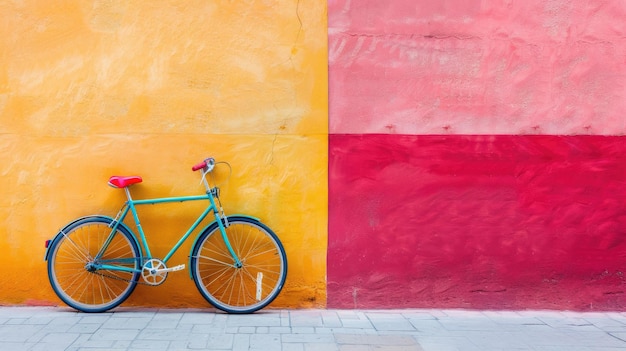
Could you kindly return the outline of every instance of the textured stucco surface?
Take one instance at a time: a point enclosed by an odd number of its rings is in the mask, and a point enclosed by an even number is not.
[[[227,172],[222,172],[222,192],[226,212],[256,215],[276,231],[285,244],[290,265],[287,284],[275,306],[324,306],[327,218],[327,65],[326,6],[324,2],[271,1],[267,2],[145,1],[12,1],[0,3],[0,152],[2,195],[0,202],[0,264],[7,268],[0,278],[0,303],[59,303],[48,284],[43,256],[45,240],[73,218],[92,213],[115,215],[123,199],[123,192],[105,185],[110,174],[139,174],[145,183],[132,187],[136,197],[198,194],[202,189],[198,175],[189,168],[208,155],[232,163],[233,175],[227,182]],[[200,210],[194,205],[142,207],[144,224],[151,245],[159,255],[175,242]],[[139,287],[126,304],[148,306],[206,306],[186,272],[170,273],[167,283],[157,288]],[[172,258],[172,264],[186,263],[191,241]]]

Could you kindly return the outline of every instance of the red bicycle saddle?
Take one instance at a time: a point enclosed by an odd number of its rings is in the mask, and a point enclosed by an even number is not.
[[[109,178],[108,185],[109,185],[116,188],[124,188],[134,184],[142,182],[142,178],[139,176],[112,176]]]

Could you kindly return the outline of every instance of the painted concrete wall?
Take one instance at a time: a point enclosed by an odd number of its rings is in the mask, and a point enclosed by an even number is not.
[[[624,274],[626,270],[626,217],[623,202],[626,195],[626,122],[626,60],[626,4],[622,2],[544,0],[487,2],[483,1],[364,1],[329,0],[329,206],[328,307],[413,307],[616,309],[626,309]]]
[[[221,186],[226,212],[256,215],[276,231],[285,245],[290,265],[287,284],[274,306],[324,306],[326,297],[327,181],[327,51],[326,4],[322,2],[274,1],[164,1],[7,1],[0,4],[0,171],[2,195],[0,199],[0,265],[5,268],[0,276],[0,303],[59,304],[48,283],[43,259],[44,241],[73,218],[94,213],[115,215],[124,198],[122,192],[105,185],[111,174],[139,174],[145,183],[132,187],[136,197],[198,194],[202,190],[197,173],[191,172],[190,167],[208,155],[232,164],[233,176]],[[163,255],[201,211],[196,204],[142,208],[141,214],[154,253]],[[125,305],[158,306],[206,306],[186,272],[172,273],[166,282],[157,288],[139,286]],[[186,262],[191,241],[170,260],[173,265]]]

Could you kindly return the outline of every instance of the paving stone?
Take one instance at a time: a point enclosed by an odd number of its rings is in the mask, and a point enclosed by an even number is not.
[[[139,334],[139,330],[129,329],[99,329],[93,334],[92,339],[95,340],[114,340],[118,341],[123,340],[134,340]]]
[[[251,334],[255,333],[257,328],[252,326],[248,326],[246,327],[239,327],[238,329],[238,333],[245,334]]]
[[[580,331],[575,329],[562,331],[565,337],[574,341],[577,345],[600,348],[605,347],[605,348],[612,347],[621,347],[626,349],[626,342],[620,338],[610,333],[605,332],[601,330],[591,331]]]
[[[291,328],[291,333],[296,334],[310,334],[315,333],[317,328],[311,327],[295,327],[295,326]]]
[[[324,327],[332,328],[333,327],[341,327],[342,325],[341,319],[339,317],[336,312],[332,311],[333,312],[328,312],[324,313],[324,311],[321,316],[322,318],[322,322]]]
[[[292,343],[290,342],[299,343],[335,343],[335,338],[333,334],[281,334],[281,339],[283,343]]]
[[[179,321],[179,324],[210,324],[213,322],[215,315],[214,313],[198,312],[188,312],[183,314]]]
[[[344,334],[335,334],[336,343],[341,344],[368,345],[389,345],[402,346],[417,345],[417,341],[414,337],[407,335],[366,335]]]
[[[42,325],[49,324],[52,320],[53,322],[54,317],[48,316],[32,316],[22,323],[22,324],[27,325]]]
[[[132,342],[132,340],[116,340],[112,348],[115,349],[129,349]]]
[[[281,345],[281,338],[279,334],[255,334],[250,336],[250,350],[270,351],[275,350],[281,350],[282,346]]]
[[[193,334],[187,338],[183,338],[171,341],[170,345],[173,346],[176,341],[181,340],[186,340],[185,348],[196,349],[201,349],[203,350],[208,348],[209,334]]]
[[[298,313],[290,315],[291,319],[290,325],[293,327],[318,327],[323,326],[323,322],[321,314],[318,312],[307,312],[305,313]]]
[[[228,327],[223,328],[223,333],[228,334],[237,334],[240,327],[234,326],[226,326]]]
[[[435,320],[438,318],[429,312],[422,312],[418,311],[408,312],[405,311],[400,314],[405,318],[409,320]]]
[[[342,318],[342,325],[344,328],[348,328],[369,329],[374,329],[374,327],[372,323],[368,320],[358,319],[350,319],[352,318],[344,319]]]
[[[115,343],[115,340],[91,340],[89,335],[81,335],[71,346],[75,347],[90,348],[112,348]]]
[[[380,333],[373,329],[346,328],[328,328],[323,327],[319,328],[315,328],[315,332],[321,334],[357,334],[361,335],[370,334],[378,334]]]
[[[173,319],[155,320],[153,319],[146,324],[146,328],[153,329],[170,329],[177,328],[179,325],[179,320]],[[184,325],[189,326],[189,323]]]
[[[208,340],[208,346],[213,349],[231,349],[233,345],[234,341],[234,334],[210,334]]]
[[[364,315],[358,311],[354,310],[338,310],[336,311],[335,311],[340,319],[362,319],[360,315]]]
[[[275,334],[282,334],[291,333],[291,327],[269,327],[268,333]]]
[[[419,334],[426,333],[435,333],[445,329],[443,327],[438,320],[434,319],[409,319],[409,321]]]
[[[290,316],[289,311],[284,310],[286,311],[280,311],[280,322],[281,322],[280,326],[285,327],[289,327],[291,326],[290,321]]]
[[[432,336],[418,337],[418,344],[426,351],[433,351],[437,350],[446,351],[488,351],[478,347],[465,337],[461,336],[451,336],[449,335],[443,336],[436,335]]]
[[[217,326],[199,325],[193,325],[190,331],[190,333],[195,334],[209,334],[226,333],[226,328],[225,326],[221,326],[215,327]]]
[[[339,351],[423,351],[422,347],[418,345],[406,346],[386,346],[364,345],[339,345]],[[437,351],[442,351],[439,349],[433,349]]]
[[[413,325],[401,314],[389,313],[391,314],[379,313],[366,313],[367,316],[372,324],[376,330],[383,331],[414,331],[415,329]]]
[[[250,346],[250,335],[245,335],[239,334],[241,335],[235,335],[233,340],[233,344],[232,351],[240,351],[249,350]]]
[[[605,331],[626,332],[626,319],[622,320],[618,320],[613,318],[607,317],[609,316],[603,318],[595,316],[593,317],[585,317],[584,320],[595,326],[600,329]]]
[[[169,342],[165,341],[145,340],[133,340],[130,345],[130,349],[135,350],[141,350],[145,349],[152,350],[167,350],[169,347]]]
[[[448,318],[441,318],[437,320],[446,330],[455,331],[470,331],[493,330],[497,330],[499,325],[492,320],[488,318],[479,316],[458,316],[460,317]]]
[[[588,331],[594,331],[599,329],[594,325],[588,321],[581,317],[566,317],[562,318],[558,317],[538,317],[539,320],[555,328],[560,328],[570,329],[575,326],[579,331],[587,330]]]
[[[139,332],[136,336],[137,339],[150,340],[156,340],[171,341],[185,338],[189,338],[190,332],[186,331],[181,331],[173,329],[144,329],[139,331]]]
[[[498,350],[502,349],[515,350],[519,349],[524,350],[532,350],[531,346],[526,342],[527,340],[523,334],[519,333],[512,333],[500,331],[497,332],[493,330],[490,331],[474,330],[463,332],[463,335],[473,344],[482,350]]]
[[[257,327],[255,331],[258,334],[265,334],[269,333],[269,328],[271,327]],[[276,328],[275,326],[274,328]]]
[[[0,328],[0,343],[7,342],[25,342],[35,334],[43,328],[43,325],[2,325]]]
[[[279,315],[277,314],[272,315],[268,314],[262,315],[229,315],[225,323],[229,326],[253,326],[257,327],[262,326],[281,326],[281,320]]]
[[[8,318],[10,319],[6,319],[6,321],[2,324],[11,325],[16,325],[25,324],[23,323],[29,319],[26,318]]]
[[[339,351],[339,347],[337,344],[333,343],[304,343],[303,345],[305,351]]]
[[[74,333],[49,333],[41,340],[42,342],[52,344],[57,344],[70,345],[78,338],[80,334]]]
[[[13,351],[23,351],[32,350],[36,345],[36,343],[31,343],[11,342],[3,342],[2,345],[3,349]]]
[[[152,317],[138,317],[134,318],[128,317],[124,317],[122,318],[110,318],[105,321],[102,325],[102,329],[117,329],[121,328],[132,329],[142,329],[148,326],[152,322]]]
[[[282,351],[304,351],[304,344],[302,343],[289,343],[287,344],[283,344],[282,347]]]
[[[110,315],[92,314],[87,314],[82,316],[79,323],[84,324],[102,324],[106,322],[111,317]]]
[[[184,315],[184,313],[180,312],[174,312],[171,310],[166,310],[159,313],[157,313],[152,316],[152,320],[157,321],[165,321],[163,320],[172,321],[180,321]]]

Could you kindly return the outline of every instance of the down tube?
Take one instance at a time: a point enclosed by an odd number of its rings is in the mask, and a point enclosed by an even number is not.
[[[205,210],[192,225],[178,242],[174,246],[162,261],[166,264],[172,256],[180,247],[197,227],[206,217],[210,211],[213,211],[214,207],[213,206],[205,208]]]

